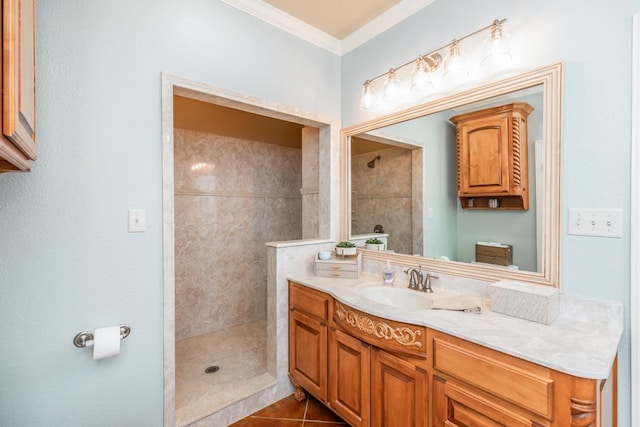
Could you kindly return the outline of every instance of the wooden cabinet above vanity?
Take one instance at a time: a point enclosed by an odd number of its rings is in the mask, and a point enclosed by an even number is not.
[[[449,118],[456,126],[458,172],[457,170],[458,192],[462,209],[521,209],[525,210],[529,209],[528,166],[528,144],[527,117],[533,109],[527,103],[514,103],[497,107],[481,110]]]
[[[431,316],[425,311],[421,322],[401,321],[402,311],[391,311],[389,318],[369,312],[361,297],[354,297],[354,280],[345,285],[344,279],[313,279],[289,282],[290,301],[289,310],[289,374],[301,400],[304,396],[303,389],[316,397],[352,426],[365,427],[543,426],[547,427],[614,426],[616,422],[616,362],[608,366],[608,374],[587,378],[566,371],[580,371],[570,345],[567,355],[558,354],[553,335],[565,335],[564,326],[551,327],[545,332],[525,321],[493,313],[471,314],[467,313],[439,312]],[[505,352],[483,345],[486,336],[494,336],[499,332],[490,330],[500,323],[504,318],[505,333],[522,344]],[[528,342],[534,342],[553,362],[565,358],[566,370],[526,360],[512,354],[528,354]],[[471,340],[435,329],[441,320],[451,330],[464,323],[476,325],[483,334]],[[319,287],[314,289],[302,283],[317,282]],[[416,314],[407,313],[406,318],[415,319]],[[593,327],[585,327],[586,334],[591,334]],[[530,336],[532,331],[538,331],[539,337]],[[336,285],[327,284],[327,280],[335,280]],[[343,294],[342,286],[350,289]],[[574,329],[565,334],[577,334]],[[603,355],[593,354],[595,360]],[[590,335],[578,338],[589,340]]]
[[[32,160],[36,159],[36,143],[35,120],[36,113],[35,96],[35,0],[2,0],[2,35],[3,53],[1,58],[2,68],[2,100],[1,104],[2,118],[2,134],[0,138],[0,172],[15,171],[27,171],[31,169]]]

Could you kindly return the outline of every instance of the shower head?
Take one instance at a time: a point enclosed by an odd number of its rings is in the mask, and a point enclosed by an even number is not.
[[[375,161],[381,159],[380,156],[377,156],[369,162],[367,164],[368,167],[371,168],[375,168]]]

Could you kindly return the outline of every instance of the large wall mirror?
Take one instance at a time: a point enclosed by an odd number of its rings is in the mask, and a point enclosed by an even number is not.
[[[361,243],[381,230],[387,241],[386,251],[363,250],[365,258],[390,261],[403,265],[420,265],[426,270],[490,281],[507,279],[559,286],[561,146],[562,63],[550,66],[435,100],[344,129],[342,135],[343,213],[341,239]],[[511,103],[525,103],[533,109],[527,118],[527,139],[528,209],[463,209],[457,193],[458,163],[456,148],[456,128],[450,117]],[[480,241],[512,246],[513,261],[507,266],[488,264],[476,260],[476,245]]]

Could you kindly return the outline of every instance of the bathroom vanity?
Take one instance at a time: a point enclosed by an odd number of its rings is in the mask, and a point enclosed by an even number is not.
[[[381,280],[377,276],[364,275],[358,279],[337,279],[303,276],[289,277],[289,373],[299,399],[303,399],[305,390],[321,401],[353,426],[616,426],[616,353],[621,334],[621,307],[615,303],[587,300],[577,300],[563,296],[563,314],[549,326],[483,310],[480,314],[442,310],[406,309],[373,301],[363,296],[361,289]]]

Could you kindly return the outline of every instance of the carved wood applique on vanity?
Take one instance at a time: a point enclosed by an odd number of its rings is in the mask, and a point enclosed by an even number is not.
[[[422,353],[426,350],[426,331],[424,327],[396,322],[386,319],[380,319],[374,316],[359,311],[335,301],[334,321],[344,327],[357,334],[357,337],[379,347],[400,349],[405,352]]]

